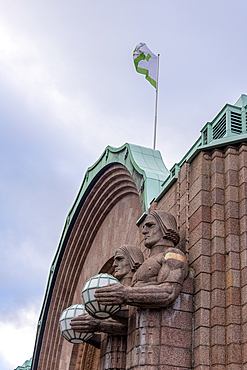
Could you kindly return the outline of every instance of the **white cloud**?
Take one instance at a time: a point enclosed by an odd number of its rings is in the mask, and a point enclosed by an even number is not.
[[[38,2],[8,0],[0,3],[0,109],[1,113],[0,160],[1,170],[0,195],[1,211],[0,242],[2,261],[1,312],[6,318],[0,322],[0,358],[9,364],[7,370],[20,365],[32,355],[39,309],[29,307],[30,297],[35,305],[40,306],[51,262],[61,234],[65,218],[74,200],[86,169],[94,163],[108,144],[116,147],[128,142],[151,147],[153,140],[154,104],[155,92],[142,76],[135,72],[132,60],[132,51],[138,42],[145,41],[154,53],[161,52],[157,147],[162,152],[164,161],[168,168],[180,160],[198,137],[201,129],[207,120],[212,120],[226,102],[234,103],[241,93],[246,93],[246,83],[243,73],[247,54],[242,42],[246,27],[246,6],[242,2],[226,0],[201,2],[159,1],[128,0],[121,2],[110,0],[90,2],[83,0],[42,1]],[[28,316],[26,321],[23,309],[13,321],[18,301],[20,307],[27,307]],[[156,17],[150,17],[150,5],[155,13]],[[20,357],[14,360],[18,352]]]
[[[77,132],[80,131],[82,140],[91,133],[87,124],[86,126],[86,121],[92,109],[90,101],[81,88],[76,94],[72,94],[66,85],[69,71],[66,65],[59,54],[54,51],[50,54],[46,39],[32,37],[32,35],[26,33],[25,29],[17,29],[12,24],[10,28],[3,21],[0,27],[0,74],[2,81],[18,95],[29,111],[38,113],[44,117],[42,124],[42,130],[48,130],[55,134],[56,129],[61,132],[65,131],[65,135],[77,137]]]
[[[1,334],[0,339],[0,361],[7,367],[8,365],[10,369],[21,365],[32,356],[35,341],[38,311],[29,306],[27,306],[25,310],[23,308],[19,313],[17,308],[15,314],[16,316],[14,322],[7,322],[1,319],[0,324],[0,330]]]

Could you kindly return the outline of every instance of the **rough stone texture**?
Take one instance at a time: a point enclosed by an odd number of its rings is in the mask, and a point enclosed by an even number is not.
[[[194,271],[193,286],[186,280],[183,292],[173,306],[167,309],[155,310],[146,310],[146,317],[131,307],[130,314],[127,348],[127,369],[154,370],[189,370],[247,370],[247,208],[247,144],[243,143],[232,147],[224,147],[203,153],[202,151],[189,163],[184,163],[175,182],[158,203],[152,202],[150,210],[161,209],[172,213],[177,220],[180,237],[180,247],[187,256],[190,266]],[[67,306],[79,300],[81,287],[85,280],[100,269],[113,254],[113,248],[124,241],[140,243],[141,249],[145,250],[141,234],[142,224],[137,231],[134,223],[142,215],[137,192],[133,190],[113,204],[96,230],[92,222],[86,223],[89,242],[84,244],[82,236],[85,230],[82,215],[79,216],[64,256],[64,268],[59,273],[58,283],[55,287],[41,350],[39,370],[80,370],[79,353],[84,360],[84,369],[90,369],[90,351],[77,352],[62,341],[57,328],[58,315]],[[99,216],[97,212],[93,215],[89,212],[90,201],[86,209],[88,217],[94,220]],[[114,176],[112,186],[121,191],[119,181]],[[122,174],[132,185],[131,176],[126,174],[122,167]],[[126,222],[127,235],[120,228]],[[71,275],[67,274],[68,266],[72,266]],[[100,186],[93,191],[99,195]],[[107,200],[111,199],[106,190]],[[92,259],[96,264],[91,264]]]
[[[194,369],[213,369],[238,368],[243,359],[243,369],[247,363],[247,355],[241,360],[243,351],[238,350],[245,341],[245,337],[239,338],[239,333],[243,332],[242,322],[247,323],[247,214],[247,145],[243,144],[239,146],[217,149],[210,153],[201,153],[194,159],[190,165],[186,164],[182,166],[177,182],[172,187],[156,207],[168,210],[166,203],[170,194],[176,194],[177,205],[176,214],[181,234],[185,235],[185,243],[190,265],[195,270],[194,287],[194,332],[193,339]],[[169,208],[174,209],[172,205],[170,199]]]
[[[160,368],[165,369],[180,367],[187,369],[191,369],[192,354],[191,350],[192,338],[192,317],[193,305],[192,301],[193,289],[193,273],[185,283],[183,291],[171,307],[159,309],[142,309],[132,310],[129,324],[127,354],[127,362],[126,369],[143,369],[143,366],[156,366],[156,369]]]
[[[126,336],[113,336],[115,335],[108,336],[106,335],[101,344],[101,355],[102,353],[100,360],[100,369],[104,370],[105,369],[117,369],[122,370],[126,369],[126,346],[127,348]]]

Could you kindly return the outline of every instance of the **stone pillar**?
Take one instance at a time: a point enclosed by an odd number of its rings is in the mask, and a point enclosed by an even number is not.
[[[225,191],[224,193],[225,185],[224,162],[225,161],[224,154],[221,150],[216,150],[212,153],[211,160],[211,287],[210,300],[211,316],[210,320],[211,332],[211,359],[212,369],[222,370],[226,368],[226,285],[225,278],[226,274],[225,267]]]
[[[242,144],[239,150],[239,202],[240,234],[240,248],[241,270],[241,312],[237,311],[235,318],[238,324],[241,323],[242,325],[242,343],[243,369],[247,367],[247,144]],[[235,243],[238,243],[239,236],[235,236]]]
[[[239,194],[238,192],[239,180],[238,149],[230,146],[225,153],[225,220],[226,242],[226,345],[227,351],[226,355],[227,363],[227,369],[232,370],[238,370],[242,369],[241,336],[241,324],[240,320],[241,304],[240,273],[240,259],[239,236]]]
[[[130,314],[128,334],[128,338],[126,370],[153,370],[157,369],[164,370],[175,370],[177,369],[190,370],[192,366],[192,353],[191,349],[192,335],[193,290],[193,273],[190,271],[190,276],[184,282],[183,290],[172,306],[168,308],[156,309],[140,309],[130,308]]]
[[[127,335],[115,335],[101,334],[102,336],[101,346],[100,363],[100,370],[126,370],[126,355],[127,339]]]
[[[194,329],[193,352],[193,369],[198,370],[210,370],[210,284],[211,262],[210,253],[211,255],[211,247],[210,243],[211,235],[210,212],[210,157],[205,153],[200,153],[191,164],[190,173],[189,215],[190,213],[189,225],[190,229],[189,242],[189,262],[191,267],[195,270],[194,285]]]

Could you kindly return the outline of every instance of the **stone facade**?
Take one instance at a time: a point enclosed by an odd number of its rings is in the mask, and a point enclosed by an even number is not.
[[[121,338],[113,341],[119,353],[126,351],[126,369],[153,370],[214,370],[247,370],[247,192],[247,145],[244,141],[233,145],[226,145],[209,150],[202,150],[190,161],[182,164],[177,178],[162,196],[151,202],[149,210],[164,210],[174,215],[177,221],[180,237],[180,247],[186,255],[190,266],[190,273],[184,284],[182,292],[170,308],[140,310],[130,307],[127,347]],[[59,264],[55,281],[47,308],[47,316],[36,343],[32,370],[97,370],[102,362],[106,363],[107,354],[111,352],[111,346],[102,340],[101,351],[88,344],[73,345],[65,341],[61,336],[58,325],[59,316],[63,310],[72,304],[81,302],[81,291],[85,281],[99,272],[111,272],[111,265],[114,252],[122,243],[137,245],[146,253],[141,232],[143,224],[142,216],[143,208],[140,199],[140,192],[129,170],[121,164],[115,163],[98,178],[76,216]],[[122,369],[117,357],[109,369]]]
[[[189,259],[190,266],[194,271],[194,305],[193,316],[194,324],[192,348],[193,352],[193,369],[197,370],[202,369],[230,369],[238,370],[247,368],[247,358],[244,350],[246,346],[246,310],[247,298],[246,259],[247,241],[246,237],[247,167],[247,143],[236,146],[231,146],[209,152],[201,152],[190,164],[185,163],[179,173],[178,180],[159,203],[153,205],[157,210],[161,208],[173,213],[178,219],[180,228],[181,241]]]

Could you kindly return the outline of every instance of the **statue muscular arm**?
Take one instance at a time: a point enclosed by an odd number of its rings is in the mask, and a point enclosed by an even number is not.
[[[103,288],[96,290],[95,295],[96,299],[102,304],[108,305],[113,304],[126,304],[146,308],[153,308],[166,307],[172,304],[176,299],[181,291],[183,282],[188,270],[188,266],[184,254],[179,250],[170,247],[159,262],[161,265],[156,282],[152,282],[138,286],[130,287],[126,287],[115,284],[111,284]]]
[[[73,329],[77,332],[87,333],[94,332],[103,332],[108,334],[121,335],[126,335],[127,331],[127,327],[122,324],[110,318],[105,320],[101,320],[93,317],[87,313],[85,313],[81,315],[72,319],[70,323],[72,329]]]

